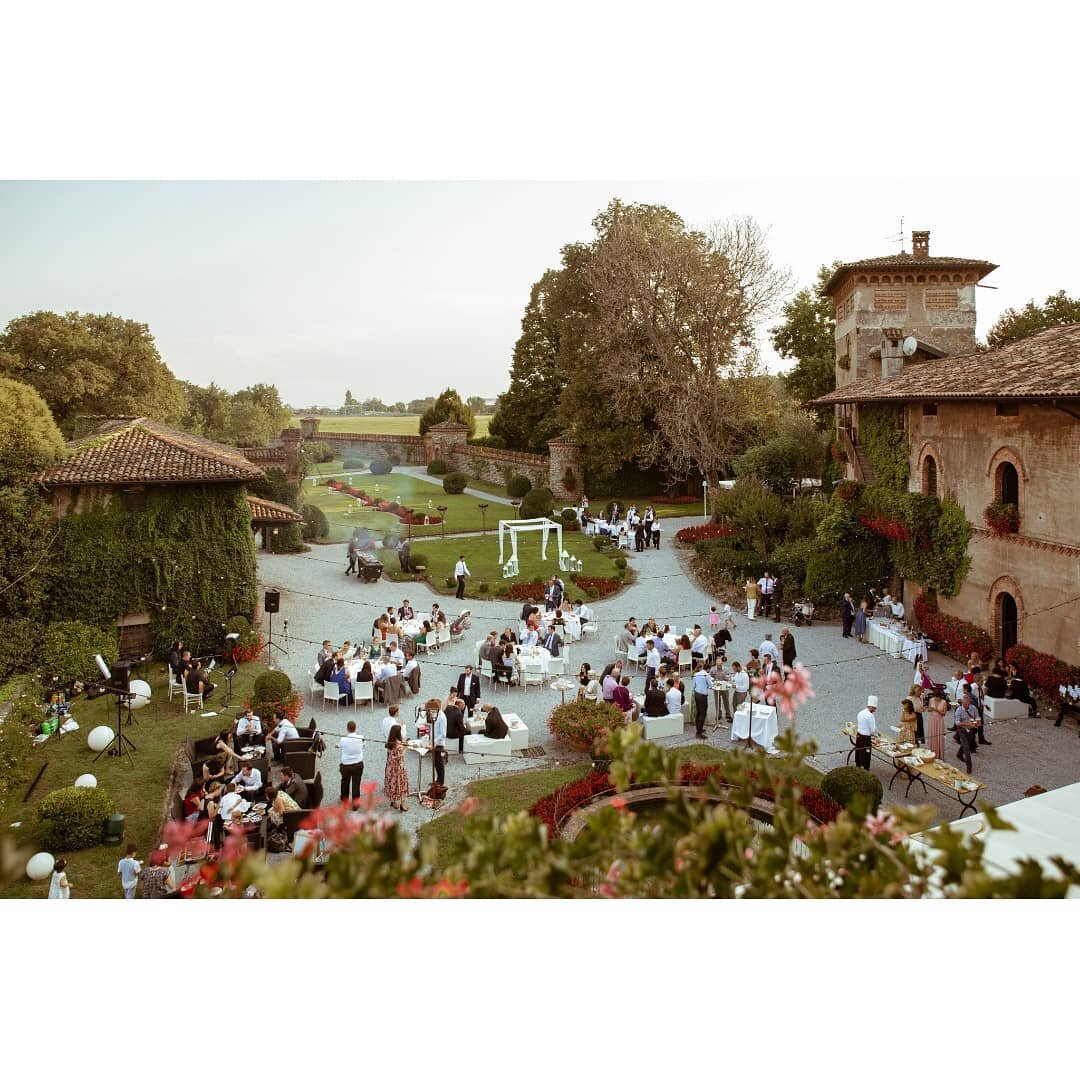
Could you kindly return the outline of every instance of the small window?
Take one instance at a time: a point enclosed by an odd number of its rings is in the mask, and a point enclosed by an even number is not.
[[[1019,414],[1019,404],[1016,402],[999,402],[996,406],[996,415],[999,417],[1017,417]]]
[[[922,414],[924,417],[937,416],[938,408],[937,402],[924,402],[922,408]]]

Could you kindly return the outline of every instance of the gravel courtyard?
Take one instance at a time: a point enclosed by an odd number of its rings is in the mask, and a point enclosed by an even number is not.
[[[378,612],[409,598],[415,610],[429,610],[434,599],[451,615],[468,606],[473,625],[463,641],[421,658],[422,693],[401,703],[402,715],[412,719],[415,704],[432,696],[443,697],[467,662],[475,663],[475,642],[492,629],[517,628],[521,603],[470,597],[463,603],[437,595],[423,585],[384,580],[370,586],[344,574],[346,545],[314,546],[308,554],[259,556],[260,587],[281,589],[281,614],[274,619],[275,641],[282,641],[283,621],[288,620],[289,655],[276,654],[277,665],[289,674],[298,690],[305,692],[321,640],[370,639],[371,625]],[[911,665],[842,635],[838,623],[792,628],[800,661],[810,669],[816,697],[800,709],[796,723],[801,737],[813,739],[820,750],[810,762],[825,771],[843,763],[850,745],[839,729],[863,708],[867,694],[879,695],[878,727],[882,732],[898,722],[899,702],[910,686]],[[679,629],[699,623],[707,629],[708,608],[717,601],[699,588],[687,570],[688,552],[666,542],[678,529],[701,519],[669,520],[663,548],[628,556],[639,580],[613,599],[591,603],[600,632],[564,649],[567,672],[574,674],[584,661],[599,669],[614,659],[613,635],[632,614],[640,620],[650,615]],[[980,748],[974,759],[974,776],[986,784],[983,794],[995,806],[1016,800],[1033,783],[1052,789],[1080,779],[1080,743],[1074,721],[1056,729],[1044,709],[1039,719],[1001,722],[987,729],[992,746]],[[483,699],[519,716],[529,727],[530,746],[543,746],[546,756],[468,767],[453,745],[447,768],[448,806],[459,800],[470,780],[525,768],[542,768],[583,759],[582,755],[556,747],[547,729],[547,716],[560,699],[558,691],[538,687],[489,690],[485,682]],[[382,784],[385,760],[379,725],[385,713],[381,706],[335,709],[318,701],[300,714],[305,723],[313,714],[324,731],[342,733],[351,717],[366,738],[364,779]],[[751,622],[740,612],[727,657],[744,661],[768,631],[777,639],[781,625],[759,618]],[[337,742],[331,737],[321,764],[327,802],[337,797],[339,784]],[[955,817],[958,803],[932,791],[927,801],[915,787],[911,795],[934,804],[946,820]],[[929,668],[938,682],[950,678],[955,665],[946,658],[931,652]],[[416,828],[433,815],[412,799],[404,820]],[[709,733],[708,745],[730,748],[729,727]],[[662,741],[668,746],[696,743],[690,724],[682,736]],[[891,769],[875,760],[873,769],[887,786]],[[407,756],[411,783],[415,783],[416,757]],[[886,803],[903,796],[903,786],[897,782]],[[631,692],[642,692],[643,676],[635,675]],[[425,762],[424,787],[431,781],[430,765]]]

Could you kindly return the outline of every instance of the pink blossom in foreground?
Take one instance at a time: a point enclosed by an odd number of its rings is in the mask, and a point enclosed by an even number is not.
[[[768,677],[760,676],[752,680],[753,686],[762,691],[763,700],[770,705],[776,705],[788,720],[794,717],[798,707],[814,696],[814,693],[808,670],[798,660],[793,667],[784,667],[786,678],[782,679],[778,673],[774,671]]]

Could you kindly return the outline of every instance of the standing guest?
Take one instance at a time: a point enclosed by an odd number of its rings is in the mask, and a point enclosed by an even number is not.
[[[772,601],[774,612],[774,622],[781,623],[783,598],[784,596],[783,581],[777,577],[773,582]]]
[[[633,712],[635,706],[629,689],[630,683],[630,676],[623,676],[618,685],[612,690],[612,704],[616,705],[623,713]]]
[[[761,604],[761,614],[767,618],[770,614],[773,595],[775,584],[775,580],[767,569],[757,583],[760,592]]]
[[[445,748],[445,743],[447,735],[447,718],[445,712],[441,709],[439,699],[430,699],[425,706],[426,712],[432,733],[432,751],[436,782],[441,786],[445,786],[445,768],[448,755]]]
[[[543,641],[543,647],[548,650],[552,658],[558,658],[560,654],[560,650],[563,643],[562,638],[555,632],[554,625]]]
[[[397,550],[400,570],[403,572],[408,572],[410,568],[409,560],[410,550],[410,545],[408,540],[404,538],[398,541]]]
[[[910,699],[906,698],[902,700],[899,721],[900,730],[899,735],[899,741],[914,743],[916,739],[916,715]]]
[[[48,895],[48,899],[71,899],[71,886],[66,871],[66,860],[62,858],[55,861],[50,883]]]
[[[711,605],[708,617],[709,631],[711,635],[715,635],[719,629],[721,620],[716,605]]]
[[[339,740],[341,785],[340,790],[340,802],[355,801],[361,797],[361,784],[364,768],[363,738],[357,734],[357,727],[354,719],[347,722],[347,733]]]
[[[969,690],[964,690],[960,702],[954,711],[954,724],[960,749],[956,757],[964,762],[968,773],[972,773],[972,762],[971,755],[973,751],[972,740],[976,731],[980,725],[978,713],[974,706]]]
[[[931,695],[927,715],[927,746],[934,753],[938,760],[943,760],[945,755],[945,717],[948,711],[948,706],[944,693],[936,689]]]
[[[141,863],[134,858],[137,848],[136,844],[128,844],[125,857],[118,862],[117,873],[120,878],[125,900],[135,898],[135,893],[142,867]]]
[[[925,740],[924,723],[924,707],[922,697],[922,690],[919,685],[914,684],[910,687],[908,696],[905,700],[909,702],[915,715],[915,722],[914,741],[921,746]]]
[[[142,898],[147,899],[163,898],[176,890],[175,876],[172,867],[169,863],[167,845],[163,845],[149,854],[140,875],[142,890]]]
[[[864,598],[860,603],[855,615],[854,626],[854,632],[856,637],[859,642],[865,644],[867,640],[868,610],[868,603]]]
[[[867,700],[867,706],[858,713],[856,722],[857,730],[855,756],[856,766],[870,771],[872,737],[877,734],[875,714],[878,707],[878,698],[874,695],[870,695]]]
[[[654,519],[651,525],[652,545],[654,549],[659,550],[660,542],[661,529],[659,519]]]
[[[711,690],[711,681],[704,662],[702,661],[698,663],[692,682],[694,697],[696,737],[702,739],[706,738],[704,731],[708,707],[708,697]]]
[[[454,574],[457,581],[457,590],[454,596],[458,599],[464,598],[465,592],[465,579],[471,576],[465,560],[464,553],[460,554],[454,570]]]
[[[645,674],[647,680],[651,675],[654,679],[657,675],[661,665],[662,659],[658,646],[658,641],[662,644],[662,639],[652,637],[647,640],[646,661],[646,667]]]
[[[780,652],[773,640],[772,633],[767,633],[759,648],[758,652],[760,657],[771,656],[775,662],[780,663]]]
[[[405,742],[403,738],[400,725],[393,725],[386,744],[387,754],[384,776],[384,792],[392,807],[403,812],[407,809],[406,804],[408,796],[408,779],[404,761],[405,751]]]
[[[465,721],[465,702],[458,697],[456,689],[451,686],[443,708],[447,722],[447,738],[451,739],[458,738],[458,753],[464,753],[464,738],[471,732]]]
[[[750,688],[750,677],[737,660],[732,665],[732,672],[731,679],[733,691],[732,702],[732,709],[736,711],[747,698]]]
[[[709,651],[709,639],[703,634],[701,626],[695,623],[694,630],[694,636],[690,648],[695,659],[704,659],[707,655]]]
[[[761,672],[760,650],[751,648],[745,670],[751,678],[757,678]]]
[[[843,630],[842,636],[849,639],[852,635],[852,629],[855,619],[855,607],[850,593],[845,591],[841,609],[841,613]]]
[[[395,724],[400,724],[399,716],[400,710],[397,704],[389,706],[387,715],[382,719],[380,727],[383,738],[388,740],[390,731]]]
[[[466,664],[463,674],[459,676],[457,684],[457,692],[471,716],[474,711],[480,695],[480,677],[475,673],[471,664]]]
[[[784,668],[789,669],[793,669],[796,662],[797,656],[795,641],[794,637],[789,628],[785,627],[780,632],[781,662]]]
[[[718,630],[714,633],[713,638],[714,645],[717,653],[724,651],[729,643],[733,640],[731,631],[733,625],[730,618],[726,618]]]
[[[759,584],[752,579],[748,578],[744,587],[747,605],[747,616],[749,620],[754,620],[757,604],[761,594]]]
[[[359,573],[358,568],[358,550],[355,539],[349,541],[347,553],[348,565],[345,574],[347,576],[352,573]]]

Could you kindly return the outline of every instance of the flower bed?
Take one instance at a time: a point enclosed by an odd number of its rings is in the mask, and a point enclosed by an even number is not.
[[[1042,653],[1023,645],[1014,645],[1007,651],[1005,659],[1015,664],[1030,687],[1043,691],[1056,701],[1060,697],[1059,686],[1080,683],[1080,668],[1072,667],[1052,655]]]
[[[553,834],[574,810],[598,796],[614,792],[614,787],[607,772],[593,771],[580,779],[569,783],[537,801],[529,810],[530,815],[539,818]],[[806,787],[802,789],[801,802],[805,810],[819,822],[827,824],[835,821],[842,808],[818,788]],[[700,766],[685,762],[679,770],[679,784],[695,787],[701,787],[711,778],[724,782],[722,765]],[[763,787],[755,793],[759,797],[774,802],[775,794],[771,787]]]
[[[989,504],[982,513],[987,526],[995,536],[1004,536],[1018,533],[1020,525],[1020,515],[1017,507],[1013,504],[996,501]]]
[[[676,532],[676,539],[685,543],[694,543],[702,540],[732,537],[738,535],[738,530],[729,524],[719,523],[710,523],[701,525],[686,527]]]
[[[543,598],[546,586],[544,582],[536,580],[525,582],[516,582],[507,587],[504,594],[507,599],[521,601],[530,600],[539,600]]]
[[[944,651],[955,657],[966,659],[973,651],[982,657],[992,656],[994,649],[992,639],[986,631],[971,623],[942,613],[921,594],[914,603],[914,610],[925,634]]]
[[[626,725],[624,714],[616,705],[606,702],[593,702],[582,700],[556,706],[549,716],[548,727],[555,739],[578,751],[591,751],[599,739],[607,737],[612,730]]]
[[[237,647],[231,650],[230,654],[230,658],[238,664],[250,662],[258,658],[260,655],[264,646],[264,642],[261,634],[257,634],[255,640],[246,645]]]
[[[575,578],[576,584],[587,592],[591,588],[596,588],[598,594],[601,598],[616,592],[620,589],[623,583],[618,579],[586,576],[578,574]]]
[[[861,490],[861,485],[854,481],[845,479],[836,484],[834,491],[838,498],[846,502],[851,502],[855,500],[859,497]]]
[[[356,499],[366,506],[398,517],[403,524],[416,525],[438,525],[442,523],[442,517],[437,514],[425,514],[393,501],[369,496],[364,490],[344,485],[341,481],[331,480],[326,482],[327,488],[344,493]]]

